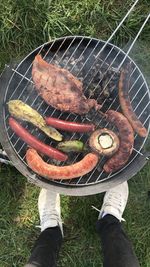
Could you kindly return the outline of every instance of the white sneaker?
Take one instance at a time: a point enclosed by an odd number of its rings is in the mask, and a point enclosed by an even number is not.
[[[129,191],[128,188],[128,183],[126,182],[123,183],[107,191],[105,194],[102,207],[99,215],[99,219],[104,217],[107,213],[108,214],[115,216],[119,221],[124,220],[122,217],[122,215],[126,206],[128,198]]]
[[[38,200],[38,207],[40,219],[41,231],[43,231],[47,228],[52,227],[59,226],[63,234],[61,217],[60,204],[60,196],[59,194],[43,188],[44,189],[41,189]]]

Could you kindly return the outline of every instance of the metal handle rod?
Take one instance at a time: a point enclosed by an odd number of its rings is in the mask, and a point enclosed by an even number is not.
[[[31,77],[30,79],[25,76],[19,72],[15,69],[11,68],[13,69],[11,70],[20,76],[24,79],[33,84],[34,84],[32,80],[31,82]],[[5,65],[8,67],[9,67],[9,65]],[[12,94],[11,98],[13,96]]]
[[[124,59],[122,61],[118,67],[118,72],[120,68],[123,64],[129,54],[135,43],[141,33],[143,29],[150,17],[150,12],[149,14],[146,18],[139,31],[133,41],[125,55]]]
[[[97,58],[107,45],[114,36],[123,23],[134,8],[137,3],[140,0],[136,0],[129,10],[121,21],[113,32],[105,43],[103,47],[100,50],[96,56],[96,58]],[[77,76],[78,76],[81,71],[90,57],[93,52],[96,48],[99,43],[100,42],[98,42],[94,49],[92,51],[87,58],[82,67],[78,73]],[[94,64],[95,63],[93,63],[86,74],[84,78],[84,80],[87,76],[89,72]],[[95,61],[96,63],[96,60]]]
[[[145,20],[136,36],[133,41],[131,45],[125,55],[122,61],[118,67],[117,70],[118,72],[129,54],[135,43],[142,31],[150,16],[150,13]],[[112,61],[110,65],[107,69],[103,76],[104,76],[116,60],[120,53],[120,50]],[[111,76],[111,77],[108,82],[103,89],[104,90],[100,93],[102,94],[109,83],[112,79],[114,77],[115,73]],[[93,81],[93,76],[89,83],[86,89],[85,88],[85,92],[89,87],[92,81]],[[98,82],[98,83],[95,88],[96,89],[102,80],[103,78]],[[86,73],[86,76],[84,78],[88,75]]]
[[[117,69],[119,71],[123,64],[129,54],[135,43],[142,31],[145,25],[150,17],[150,12],[149,14],[145,20],[136,36],[127,52],[124,57]],[[112,79],[114,77],[115,73],[113,74],[112,75],[108,81],[105,85],[101,93],[102,94]],[[103,106],[106,101],[105,99],[103,103]],[[113,102],[115,101],[117,97],[113,100]]]

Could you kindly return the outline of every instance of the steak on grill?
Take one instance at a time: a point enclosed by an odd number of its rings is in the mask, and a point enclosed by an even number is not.
[[[62,111],[67,111],[79,114],[84,114],[88,113],[91,108],[97,109],[101,107],[96,100],[92,99],[87,99],[83,93],[83,84],[67,70],[59,67],[52,64],[48,64],[45,60],[42,59],[41,55],[37,54],[33,62],[32,73],[32,77],[35,84],[35,87],[38,92],[45,101],[45,102],[53,107]]]

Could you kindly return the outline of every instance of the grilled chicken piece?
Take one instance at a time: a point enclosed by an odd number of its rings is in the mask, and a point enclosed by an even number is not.
[[[101,107],[96,100],[92,99],[88,99],[84,96],[83,92],[83,87],[82,83],[67,70],[48,63],[42,59],[41,55],[36,55],[36,56],[33,62],[32,73],[32,77],[35,84],[36,89],[41,96],[45,101],[45,102],[53,107],[62,111],[67,111],[79,114],[83,114],[88,113],[93,106],[96,110]]]

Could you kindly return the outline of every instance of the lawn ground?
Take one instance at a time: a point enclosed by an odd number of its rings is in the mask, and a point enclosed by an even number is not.
[[[133,0],[83,0],[79,1],[75,0],[44,0],[6,0],[4,1],[0,0],[0,70],[2,71],[6,63],[13,61],[18,61],[39,45],[57,37],[69,35],[84,35],[91,36],[107,40],[113,30],[127,11]],[[39,192],[39,188],[29,184],[23,176],[15,169],[9,166],[1,165],[0,168],[0,267],[19,267],[23,266],[29,257],[31,248],[35,240],[39,234],[39,229],[35,227],[39,222],[37,207],[37,200]],[[97,267],[102,266],[102,259],[99,241],[95,231],[95,223],[98,215],[96,211],[91,209],[91,204],[99,208],[102,202],[103,194],[99,195],[82,197],[70,197],[62,196],[62,215],[64,223],[64,228],[65,236],[58,264],[59,267]],[[130,193],[129,200],[123,217],[127,220],[124,224],[125,229],[133,243],[134,248],[142,267],[150,267],[150,193],[150,164],[148,163],[136,176],[129,181]],[[149,11],[150,11],[150,4],[149,0],[141,0],[138,4],[131,16],[129,17],[112,42],[126,49],[130,44]],[[131,55],[143,72],[150,85],[150,24],[147,24],[132,51]]]

